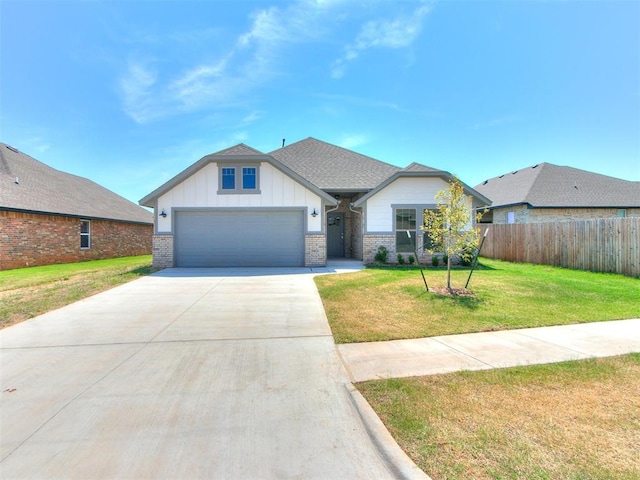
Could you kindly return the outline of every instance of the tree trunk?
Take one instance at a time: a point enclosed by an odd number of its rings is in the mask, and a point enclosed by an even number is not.
[[[450,293],[451,291],[451,256],[448,256],[447,259],[447,288]]]

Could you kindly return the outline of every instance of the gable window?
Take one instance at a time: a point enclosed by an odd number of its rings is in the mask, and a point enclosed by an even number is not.
[[[90,221],[86,220],[82,220],[80,226],[80,249],[89,249],[91,244],[90,237]]]
[[[229,164],[221,164],[219,167],[219,177],[218,194],[253,194],[260,193],[259,188],[259,164],[254,164],[229,166]]]
[[[250,190],[256,189],[256,180],[257,172],[255,167],[245,167],[241,170],[243,171],[242,188],[246,190],[252,189]]]
[[[416,208],[397,208],[395,212],[396,249],[397,253],[409,252],[407,253],[414,252],[414,247],[416,240]]]
[[[235,168],[222,168],[222,190],[235,190]]]

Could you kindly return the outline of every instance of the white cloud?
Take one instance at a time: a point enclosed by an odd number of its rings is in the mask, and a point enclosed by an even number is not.
[[[331,46],[337,36],[337,28],[349,17],[364,17],[380,10],[381,3],[365,1],[363,5],[371,8],[357,9],[343,0],[300,0],[284,5],[279,4],[255,10],[248,18],[247,29],[230,35],[215,27],[190,33],[185,31],[144,34],[139,32],[133,33],[134,38],[143,38],[148,40],[136,42],[124,41],[128,47],[138,49],[130,57],[118,81],[118,88],[125,113],[138,123],[146,123],[165,117],[212,108],[221,109],[249,105],[252,93],[290,69],[289,55],[300,45],[313,42]],[[344,54],[334,65],[334,77],[342,76],[347,63],[355,61],[363,51],[370,48],[402,48],[410,45],[419,35],[428,7],[421,5],[412,12],[387,20],[366,21],[352,43],[345,47]],[[160,48],[164,52],[161,58],[152,57],[149,53]],[[154,38],[150,44],[148,38]]]
[[[384,48],[397,49],[410,46],[421,33],[424,19],[431,9],[426,5],[420,5],[415,11],[409,14],[400,15],[390,20],[378,20],[365,22],[355,40],[344,48],[344,55],[335,61],[332,70],[332,78],[343,78],[347,64],[356,60],[363,51],[372,48]]]
[[[364,144],[368,143],[368,137],[363,134],[344,134],[338,144],[338,145],[344,148],[348,149],[352,149]]]
[[[147,65],[142,62],[131,59],[128,63],[126,72],[119,82],[119,85],[123,98],[125,112],[138,123],[144,123],[155,116],[151,102],[152,101],[151,90],[157,80],[157,73]]]
[[[373,108],[379,108],[388,109],[396,111],[406,111],[399,107],[396,103],[361,97],[337,94],[325,94],[321,93],[316,95],[317,97],[355,105]]]

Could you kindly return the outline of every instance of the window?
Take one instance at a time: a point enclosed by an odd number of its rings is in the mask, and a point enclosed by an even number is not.
[[[235,190],[235,168],[222,168],[222,190]]]
[[[515,222],[515,212],[511,211],[508,211],[507,214],[507,224],[514,224]]]
[[[250,164],[231,166],[224,164],[219,164],[219,175],[218,194],[255,194],[260,193],[259,188],[259,166]]]
[[[433,249],[434,243],[430,236],[429,235],[427,230],[425,228],[423,235],[423,250],[427,251],[428,250]],[[424,209],[423,212],[423,228],[424,226],[424,212],[425,212],[432,209]]]
[[[396,248],[396,252],[414,252],[414,250],[416,239],[416,208],[398,208],[395,212]]]
[[[257,173],[255,167],[244,167],[242,170],[243,174],[242,185],[243,190],[251,190],[256,189],[256,179]]]
[[[620,218],[624,218],[627,216],[627,212],[626,209],[617,209],[617,217]]]
[[[90,222],[87,220],[82,220],[80,227],[80,249],[90,249]]]

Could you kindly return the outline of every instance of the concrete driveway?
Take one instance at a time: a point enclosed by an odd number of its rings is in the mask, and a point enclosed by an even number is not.
[[[372,479],[422,475],[417,469],[394,461],[393,446],[383,434],[370,437],[371,424],[363,421],[346,372],[341,364],[309,269],[168,269],[0,331],[0,477],[5,478],[283,478]]]

